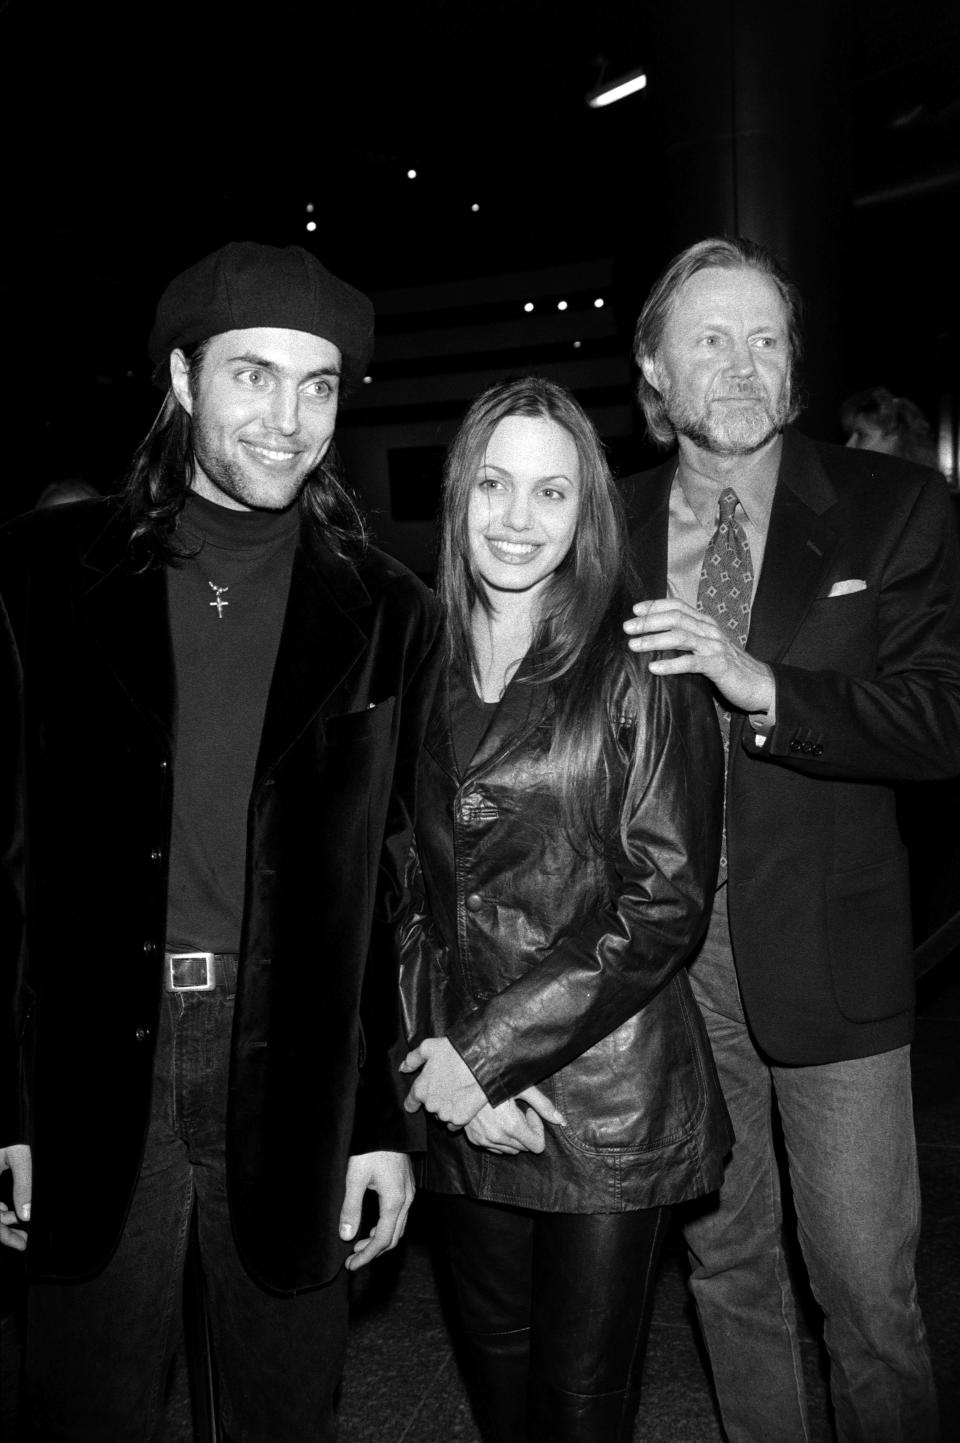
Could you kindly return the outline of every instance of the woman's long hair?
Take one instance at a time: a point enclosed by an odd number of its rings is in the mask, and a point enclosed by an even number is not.
[[[624,826],[616,802],[611,809],[608,780],[608,746],[621,721],[626,679],[635,689],[643,685],[640,662],[627,648],[621,623],[642,593],[629,557],[622,504],[594,426],[568,390],[544,378],[530,377],[498,383],[472,403],[449,449],[444,470],[441,536],[437,588],[447,613],[448,661],[467,656],[477,671],[470,615],[476,606],[489,613],[494,609],[469,553],[468,506],[493,430],[507,416],[551,420],[569,434],[577,449],[580,477],[577,523],[571,547],[542,594],[536,630],[521,682],[544,685],[552,727],[550,763],[558,779],[563,822],[572,840],[601,851]],[[534,722],[514,739],[519,744],[533,728]]]
[[[169,388],[156,419],[134,454],[124,485],[124,504],[131,542],[145,544],[151,560],[168,561],[185,555],[176,535],[179,517],[190,490],[194,463],[191,417]],[[362,554],[367,538],[363,516],[344,482],[340,460],[332,443],[324,458],[306,482],[300,494],[300,507],[318,522],[328,544],[337,555],[351,560]],[[184,350],[191,390],[194,395],[208,342]]]

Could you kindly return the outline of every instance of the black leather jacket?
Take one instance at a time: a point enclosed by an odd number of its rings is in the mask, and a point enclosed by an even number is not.
[[[716,1188],[732,1138],[705,1031],[683,965],[701,935],[717,868],[722,796],[722,750],[713,706],[698,678],[647,676],[639,698],[625,689],[620,726],[610,740],[611,807],[619,810],[631,758],[637,754],[641,780],[627,827],[628,855],[618,843],[606,859],[574,847],[560,824],[555,782],[546,761],[550,726],[545,723],[525,745],[510,748],[510,695],[524,683],[515,679],[464,775],[457,770],[449,712],[463,681],[452,675],[440,688],[421,759],[410,907],[401,929],[402,991],[410,1040],[447,1034],[495,1105],[536,1083],[551,1096],[565,1117],[566,1127],[548,1126],[544,1154],[495,1155],[429,1119],[425,1184],[433,1189],[554,1211],[615,1211],[676,1202]]]

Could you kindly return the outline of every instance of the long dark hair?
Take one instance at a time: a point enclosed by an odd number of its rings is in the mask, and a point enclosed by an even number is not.
[[[191,417],[180,404],[171,387],[166,394],[157,417],[134,454],[122,491],[131,542],[144,544],[152,560],[165,561],[184,555],[176,537],[178,520],[190,490],[194,464]],[[367,534],[363,515],[343,480],[342,465],[332,443],[324,458],[303,486],[299,500],[302,511],[318,521],[328,545],[337,555],[351,560],[359,556],[366,546]],[[190,388],[194,395],[208,342],[184,349]]]
[[[572,839],[601,851],[618,831],[623,837],[628,795],[622,817],[609,800],[609,746],[629,705],[630,689],[647,684],[637,656],[628,651],[621,624],[642,592],[630,561],[622,505],[594,426],[568,389],[543,378],[529,377],[497,383],[472,403],[448,451],[444,472],[441,536],[437,589],[447,613],[448,662],[466,656],[477,670],[470,615],[475,607],[494,609],[470,556],[467,519],[470,498],[493,430],[506,416],[552,420],[566,431],[576,445],[580,471],[579,502],[576,529],[571,547],[544,592],[533,642],[520,681],[542,685],[552,725],[549,761],[558,779],[563,822]],[[537,725],[536,717],[513,740],[519,745]]]

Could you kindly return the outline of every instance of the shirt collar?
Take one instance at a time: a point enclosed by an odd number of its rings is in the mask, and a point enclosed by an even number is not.
[[[782,435],[764,456],[739,475],[732,474],[722,487],[717,481],[687,467],[680,456],[676,479],[687,503],[704,529],[712,534],[716,526],[718,498],[721,490],[730,484],[736,492],[748,522],[765,533],[768,527],[779,471],[782,449]]]

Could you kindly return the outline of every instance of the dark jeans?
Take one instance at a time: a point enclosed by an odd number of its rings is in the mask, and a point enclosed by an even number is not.
[[[490,1443],[622,1443],[631,1437],[656,1276],[668,1212],[659,1208],[614,1214],[557,1214],[503,1206],[462,1197],[443,1197],[436,1200],[467,1339],[473,1396],[485,1439]]]
[[[198,1234],[220,1385],[222,1424],[233,1443],[304,1443],[335,1438],[332,1399],[341,1373],[346,1337],[346,1272],[329,1285],[291,1298],[265,1293],[242,1269],[232,1238],[225,1187],[224,1154],[227,1070],[234,1000],[220,990],[206,994],[165,994],[154,1079],[153,1110],[139,1182],[119,1247],[103,1272],[79,1284],[33,1284],[28,1298],[27,1381],[35,1439],[98,1443],[146,1443],[159,1427],[164,1388],[179,1330],[184,1259],[193,1207],[197,1208]],[[111,1139],[98,1137],[92,1121],[89,1176],[77,1180],[77,1209],[97,1207],[97,1147],[109,1147]],[[264,1228],[283,1227],[283,1218],[264,1217]]]

